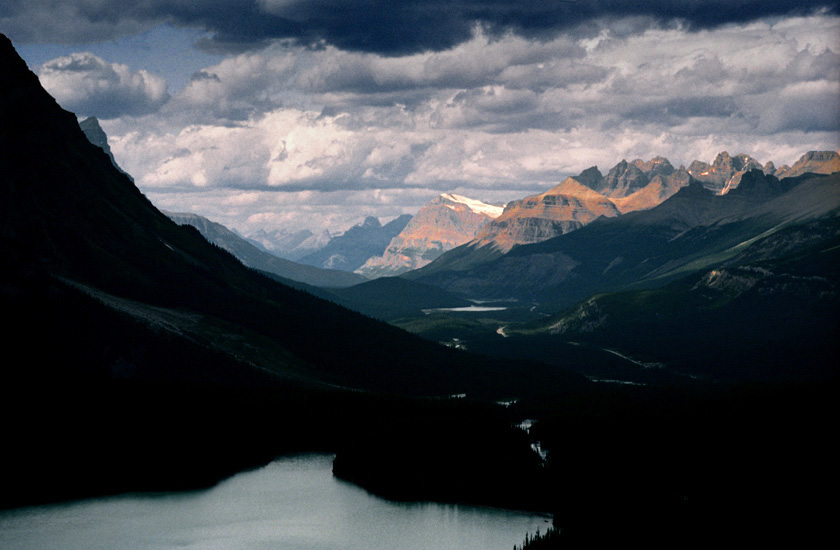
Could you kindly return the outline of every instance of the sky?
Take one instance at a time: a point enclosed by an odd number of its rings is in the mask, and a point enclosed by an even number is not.
[[[96,115],[107,134],[115,159],[159,209],[197,213],[246,234],[262,229],[342,232],[370,214],[385,222],[401,214],[412,214],[440,193],[450,192],[501,204],[545,190],[593,165],[605,173],[622,159],[666,157],[676,166],[698,160],[711,162],[719,152],[747,153],[763,163],[791,164],[809,150],[840,150],[840,7],[836,1],[823,0],[0,0],[0,27],[61,106],[83,118]]]

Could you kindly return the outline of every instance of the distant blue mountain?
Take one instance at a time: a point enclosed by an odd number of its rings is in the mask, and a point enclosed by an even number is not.
[[[362,223],[351,228],[342,235],[335,237],[324,247],[313,253],[298,259],[300,263],[306,264],[326,269],[335,269],[352,272],[362,266],[369,258],[382,255],[393,238],[400,234],[411,219],[412,215],[402,215],[383,226],[377,218],[369,216]]]

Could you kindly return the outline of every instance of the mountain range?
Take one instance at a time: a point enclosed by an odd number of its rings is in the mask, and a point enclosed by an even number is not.
[[[486,261],[464,262],[462,258],[472,252],[472,244],[455,249],[429,265],[406,276],[473,297],[513,297],[525,300],[551,301],[568,305],[595,292],[617,288],[627,284],[656,284],[691,269],[701,269],[709,263],[735,255],[756,237],[769,235],[791,224],[835,216],[840,202],[835,176],[802,176],[780,180],[756,169],[743,175],[739,186],[725,195],[715,195],[698,181],[687,186],[656,207],[609,218],[603,217],[575,231],[531,245],[516,247],[506,254]]]
[[[345,287],[365,282],[365,278],[346,271],[319,268],[284,259],[260,249],[249,241],[223,226],[196,214],[163,212],[171,219],[180,225],[189,225],[196,228],[207,240],[228,251],[248,267],[273,274],[281,278],[318,287]]]
[[[481,228],[502,214],[503,207],[489,204],[455,194],[446,193],[441,195],[422,207],[401,232],[391,240],[383,255],[370,258],[356,272],[369,278],[397,275],[424,266],[445,252],[473,239]]]
[[[318,234],[313,233],[307,229],[296,231],[291,231],[284,229],[260,229],[246,235],[247,239],[257,247],[276,256],[294,261],[302,257],[313,253],[327,245],[332,238],[329,231],[325,230]]]
[[[791,167],[761,164],[747,155],[731,156],[723,151],[711,164],[695,161],[689,169],[676,169],[663,157],[619,163],[605,176],[594,166],[542,194],[511,203],[504,208],[446,193],[426,205],[392,241],[384,255],[367,261],[372,277],[402,273],[412,282],[393,279],[328,292],[308,286],[349,287],[359,282],[343,271],[325,271],[333,277],[347,276],[347,280],[319,279],[295,263],[272,269],[278,259],[260,252],[224,227],[196,216],[184,216],[178,223],[192,223],[208,238],[253,267],[272,273],[287,284],[308,283],[298,287],[369,316],[414,327],[417,323],[406,321],[427,312],[467,307],[470,303],[459,297],[501,299],[535,303],[555,319],[540,329],[505,326],[505,336],[537,338],[536,334],[559,334],[584,340],[595,334],[627,334],[628,328],[617,331],[605,327],[618,326],[621,314],[594,315],[616,301],[613,293],[594,300],[585,298],[605,292],[644,292],[638,288],[680,288],[682,277],[692,281],[692,293],[703,287],[695,278],[714,280],[717,287],[731,280],[761,288],[756,281],[778,281],[779,274],[753,264],[756,258],[779,265],[779,258],[830,239],[838,207],[837,174],[824,179],[817,175],[837,172],[840,156],[835,152],[808,152]],[[666,349],[646,338],[637,338],[634,346],[622,341],[620,348],[652,356],[651,348]],[[676,301],[697,302],[686,290],[680,298],[663,290],[657,292]],[[681,318],[681,325],[691,326],[706,313]],[[773,277],[743,278],[747,271]],[[731,349],[756,349],[730,342]],[[470,243],[446,255],[459,242]],[[744,341],[762,341],[757,333]],[[821,326],[833,327],[830,316]],[[613,323],[594,321],[612,317]],[[99,140],[108,143],[100,128]],[[415,272],[410,266],[429,267]],[[370,229],[378,225],[369,219]],[[692,356],[702,357],[700,349]]]
[[[631,358],[641,364],[669,365],[662,373],[688,372],[692,376],[723,378],[831,377],[838,362],[840,291],[836,275],[839,263],[837,240],[840,235],[840,174],[806,174],[781,180],[756,169],[743,174],[737,187],[719,196],[696,180],[656,207],[609,218],[601,218],[577,230],[536,244],[518,246],[500,257],[477,258],[469,245],[456,249],[422,269],[402,275],[472,299],[512,301],[538,310],[530,324],[500,319],[494,323],[486,318],[466,333],[461,320],[453,320],[451,334],[483,342],[481,350],[563,364],[567,342],[587,342]],[[433,326],[435,338],[443,340],[444,321],[438,318]],[[425,332],[423,323],[414,323],[416,333]],[[650,378],[650,370],[636,375]]]
[[[371,216],[367,217],[363,222],[349,229],[341,235],[333,237],[321,248],[297,259],[298,262],[326,269],[334,269],[352,272],[358,269],[371,257],[382,255],[391,240],[395,237],[404,229],[411,219],[412,215],[401,215],[382,226],[378,218]]]
[[[406,275],[418,280],[437,272],[464,273],[476,266],[501,258],[517,246],[539,243],[576,230],[600,218],[612,218],[657,207],[682,189],[696,182],[712,195],[722,195],[736,189],[748,168],[763,174],[765,168],[786,178],[805,173],[830,174],[840,166],[840,155],[835,152],[808,152],[793,166],[776,170],[770,162],[764,168],[746,154],[731,157],[724,151],[710,164],[695,161],[689,168],[674,169],[667,159],[658,156],[647,162],[638,159],[631,162],[622,161],[605,176],[595,166],[583,171],[544,193],[509,203],[502,215],[486,225],[473,240],[444,254],[418,273]]]
[[[223,247],[230,234],[207,220],[190,216],[182,226],[157,209],[42,87],[4,35],[0,35],[0,298],[5,317],[0,413],[6,421],[0,469],[6,477],[0,507],[127,491],[166,491],[207,486],[234,472],[265,463],[280,452],[335,451],[334,474],[383,495],[406,500],[442,500],[554,511],[556,527],[614,526],[681,533],[676,545],[709,530],[719,540],[727,519],[742,526],[745,510],[767,520],[766,534],[804,514],[807,527],[833,513],[824,498],[834,474],[830,444],[836,409],[836,375],[840,357],[840,175],[835,152],[810,152],[789,169],[722,154],[710,165],[675,169],[664,158],[620,163],[605,176],[595,166],[543,193],[514,202],[467,241],[418,269],[343,288],[320,289],[248,267]],[[409,224],[406,216],[386,231],[374,217],[346,234],[382,234],[380,254]],[[449,195],[439,212],[488,208],[472,200]],[[362,265],[365,260],[336,246],[326,257]],[[482,356],[429,342],[456,340]],[[514,427],[525,418],[536,419],[529,433]],[[538,442],[549,453],[546,461],[530,449]]]
[[[459,364],[471,359],[282,284],[242,264],[232,254],[208,242],[195,227],[177,224],[153,206],[126,175],[116,169],[105,152],[86,138],[73,114],[61,109],[19,57],[8,39],[1,37],[0,73],[5,76],[0,98],[0,182],[4,290],[3,297],[10,309],[25,311],[35,324],[44,313],[25,307],[28,299],[45,301],[63,313],[54,315],[56,323],[82,314],[62,310],[72,302],[89,303],[91,308],[106,309],[149,332],[175,341],[200,342],[231,362],[232,367],[282,384],[295,380],[317,388],[323,385],[399,389],[408,393],[451,392],[459,388],[446,381],[460,369],[430,367]],[[103,357],[91,351],[90,365],[80,364],[78,376],[107,380],[118,370],[153,376],[205,379],[198,365],[188,364],[170,371],[148,361],[127,342],[125,351],[114,345]],[[15,328],[23,342],[42,337],[43,331],[21,323]],[[269,365],[259,359],[266,345],[277,352]],[[70,372],[58,361],[48,368],[61,378]],[[397,360],[403,369],[371,369],[371,365],[383,365]],[[93,324],[86,345],[100,345]],[[49,354],[57,351],[33,344],[33,350]],[[394,223],[395,228],[408,220],[407,216]],[[36,375],[21,369],[20,376]],[[380,226],[371,219],[368,226]]]
[[[378,218],[370,216],[341,234],[333,234],[328,229],[316,234],[307,229],[296,231],[291,231],[284,229],[262,229],[249,233],[246,238],[254,245],[263,250],[281,258],[324,269],[346,271],[351,272],[359,268],[370,258],[382,255],[390,240],[403,230],[412,216],[403,214],[383,226]]]

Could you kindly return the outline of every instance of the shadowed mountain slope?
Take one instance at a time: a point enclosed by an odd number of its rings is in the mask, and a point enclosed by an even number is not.
[[[634,359],[638,365],[636,377],[650,371],[715,380],[738,379],[791,380],[828,379],[836,376],[840,354],[840,219],[835,217],[792,226],[756,240],[736,256],[657,288],[594,295],[562,313],[528,328],[521,328],[522,345],[547,351],[569,341],[611,350]]]
[[[264,337],[285,350],[292,363],[316,380],[351,386],[414,393],[454,391],[463,385],[446,381],[453,376],[467,382],[467,370],[448,367],[474,360],[307,294],[276,283],[244,266],[230,254],[208,243],[195,229],[177,225],[153,206],[125,175],[116,170],[105,153],[85,138],[72,114],[60,109],[14,51],[8,40],[4,40],[0,69],[5,79],[0,98],[0,189],[2,245],[9,274],[36,271],[56,285],[83,289],[105,304],[130,300],[137,311],[161,308],[171,311],[189,312],[207,324],[230,324]],[[184,327],[172,326],[171,331],[175,335]],[[400,363],[401,370],[390,368],[391,363]],[[170,326],[180,317],[171,315]]]
[[[412,278],[473,298],[513,298],[567,306],[594,293],[625,288],[632,285],[659,285],[681,275],[735,255],[752,240],[791,225],[823,217],[836,217],[840,204],[838,176],[807,175],[780,181],[759,171],[744,173],[739,187],[722,196],[713,194],[697,183],[684,188],[656,208],[627,214],[616,218],[598,220],[578,230],[544,242],[515,248],[505,255],[480,264],[466,264],[460,269],[439,261],[411,274]],[[455,257],[462,249],[454,249],[448,256]]]
[[[195,227],[209,241],[228,251],[249,267],[276,275],[283,278],[319,287],[346,287],[365,282],[365,278],[356,274],[338,270],[328,270],[306,265],[280,258],[262,250],[220,224],[198,215],[189,213],[176,213],[164,212],[168,217],[180,225],[189,225]]]

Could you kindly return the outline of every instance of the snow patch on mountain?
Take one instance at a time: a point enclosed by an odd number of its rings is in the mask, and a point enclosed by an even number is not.
[[[440,196],[447,200],[456,203],[463,204],[473,212],[495,218],[501,215],[504,210],[504,206],[493,205],[485,203],[479,200],[466,197],[451,193],[445,193]],[[450,205],[446,205],[450,208],[455,209]]]

